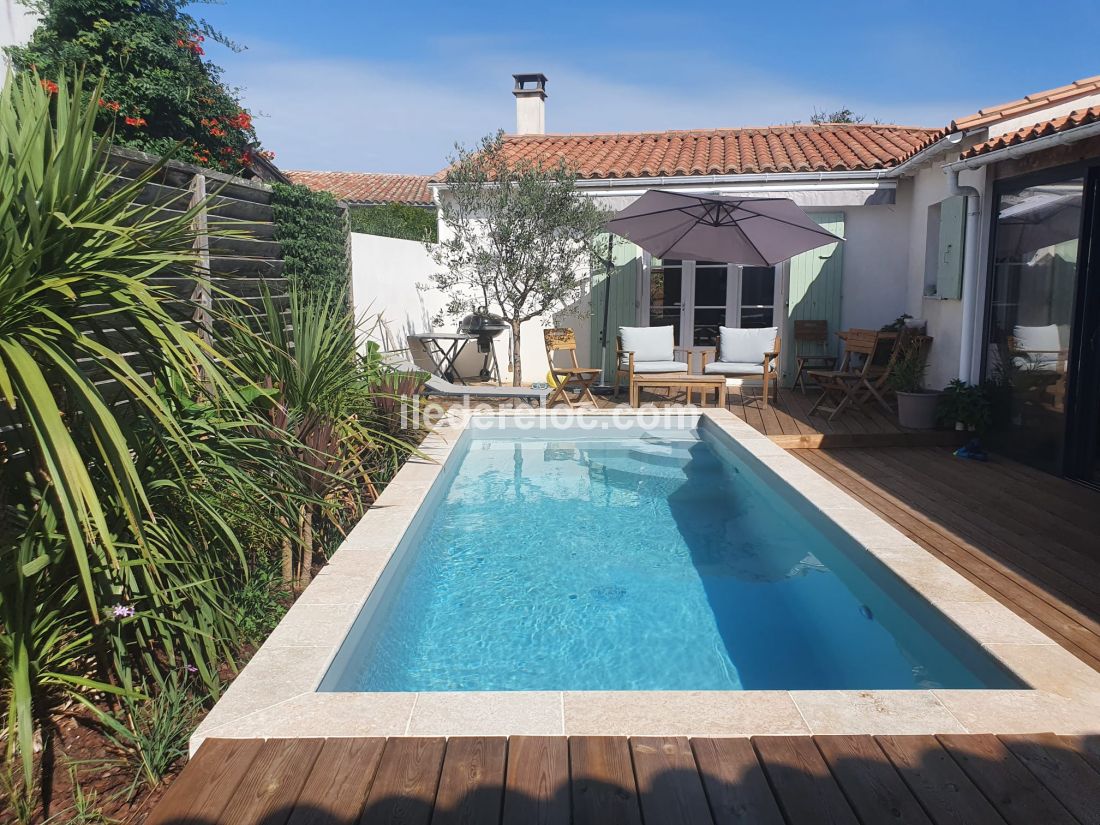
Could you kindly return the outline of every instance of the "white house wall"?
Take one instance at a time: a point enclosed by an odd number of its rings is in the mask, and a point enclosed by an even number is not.
[[[908,261],[904,311],[914,317],[928,321],[928,334],[933,338],[925,381],[929,388],[941,388],[958,376],[962,328],[962,300],[924,297],[929,207],[950,197],[947,175],[942,168],[943,161],[939,160],[920,169],[913,177],[902,181],[899,187],[899,202],[907,205],[905,211],[908,217]],[[982,237],[979,244],[976,278],[982,279],[985,265],[984,239],[988,198],[982,197],[982,214],[977,219],[982,222]],[[985,189],[984,169],[962,174],[960,184],[974,186],[981,192]]]
[[[908,208],[896,205],[844,207],[845,229],[841,315],[841,328],[863,328],[876,329],[892,321],[906,310],[906,279],[908,267],[907,233],[909,225]]]

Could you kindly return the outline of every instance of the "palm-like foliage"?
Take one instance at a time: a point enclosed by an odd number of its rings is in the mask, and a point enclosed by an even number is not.
[[[226,386],[203,340],[168,314],[175,296],[155,280],[158,276],[193,277],[193,215],[134,204],[158,166],[128,182],[109,172],[107,140],[94,134],[98,94],[83,95],[81,78],[59,81],[55,94],[43,88],[34,76],[9,76],[0,95],[0,425],[6,461],[0,463],[0,551],[4,567],[0,595],[2,674],[7,699],[8,755],[22,753],[24,785],[31,786],[34,723],[44,721],[56,691],[122,691],[130,678],[118,647],[129,642],[168,659],[183,655],[213,680],[212,639],[232,629],[217,617],[218,592],[203,584],[222,574],[225,541],[233,535],[197,508],[195,492],[215,451],[213,438],[195,438],[196,421],[183,416],[164,387],[168,378],[195,387],[198,373],[214,389]],[[119,622],[104,614],[104,606],[136,602],[140,616]],[[224,477],[245,484],[239,473],[219,458]],[[170,495],[179,503],[167,513],[157,504]]]
[[[299,587],[308,582],[314,542],[313,533],[318,517],[329,515],[329,523],[339,531],[356,518],[377,493],[376,482],[388,478],[395,464],[393,456],[407,454],[408,444],[390,434],[377,420],[377,383],[372,380],[378,365],[360,357],[360,336],[342,294],[304,296],[302,289],[291,287],[288,311],[283,313],[277,300],[264,291],[261,312],[236,312],[218,346],[244,372],[266,387],[266,413],[272,426],[293,436],[281,444],[286,451],[284,466],[293,468],[308,498],[302,500],[297,524],[299,535],[296,549],[291,543],[284,544],[283,578]]]

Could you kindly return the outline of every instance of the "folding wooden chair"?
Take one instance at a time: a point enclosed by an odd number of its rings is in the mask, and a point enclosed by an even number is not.
[[[896,357],[899,333],[854,329],[841,335],[845,342],[845,355],[838,370],[807,370],[807,374],[821,386],[821,394],[809,411],[811,415],[816,412],[829,413],[828,421],[852,404],[860,405],[871,398],[875,399],[889,415],[893,412],[883,396],[885,382]],[[855,363],[855,356],[861,357],[861,363]],[[825,406],[825,401],[831,401],[834,406]]]
[[[574,389],[580,390],[580,399],[587,397],[597,408],[598,404],[591,390],[591,386],[600,376],[601,370],[597,368],[583,368],[579,366],[576,351],[575,332],[569,328],[544,329],[544,339],[550,372],[555,384],[554,390],[545,403],[548,408],[557,400],[563,400],[572,408],[574,404],[567,391]],[[555,351],[568,351],[572,362],[571,366],[557,366],[554,362]]]
[[[827,354],[828,346],[828,322],[824,320],[795,320],[793,324],[796,370],[793,386],[798,386],[805,395],[806,387],[803,374],[809,370],[835,370],[838,362],[837,356]]]

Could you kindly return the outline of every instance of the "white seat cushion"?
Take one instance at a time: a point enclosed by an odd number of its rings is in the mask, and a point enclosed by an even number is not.
[[[619,334],[624,352],[633,352],[635,362],[674,361],[674,328],[670,325],[657,327],[620,327]]]
[[[706,364],[704,368],[704,374],[732,375],[763,375],[763,367],[762,363],[739,362],[728,362],[719,361]],[[775,361],[771,362],[771,372],[775,370]]]
[[[672,361],[641,361],[635,360],[634,365],[634,373],[639,374],[644,373],[648,374],[657,373],[677,373],[689,371],[689,366],[686,362]],[[624,370],[628,365],[624,364]]]
[[[762,364],[766,352],[772,351],[777,333],[777,327],[757,328],[741,328],[719,327],[719,348],[717,360],[721,362],[748,363]]]

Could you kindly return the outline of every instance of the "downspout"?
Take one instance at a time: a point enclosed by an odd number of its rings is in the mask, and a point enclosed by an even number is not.
[[[955,169],[947,169],[949,190],[952,196],[962,196],[966,198],[966,214],[962,284],[962,321],[958,375],[960,379],[969,383],[972,379],[973,346],[975,334],[975,324],[977,305],[977,293],[978,247],[980,231],[980,207],[981,195],[975,187],[959,185],[959,171]]]

